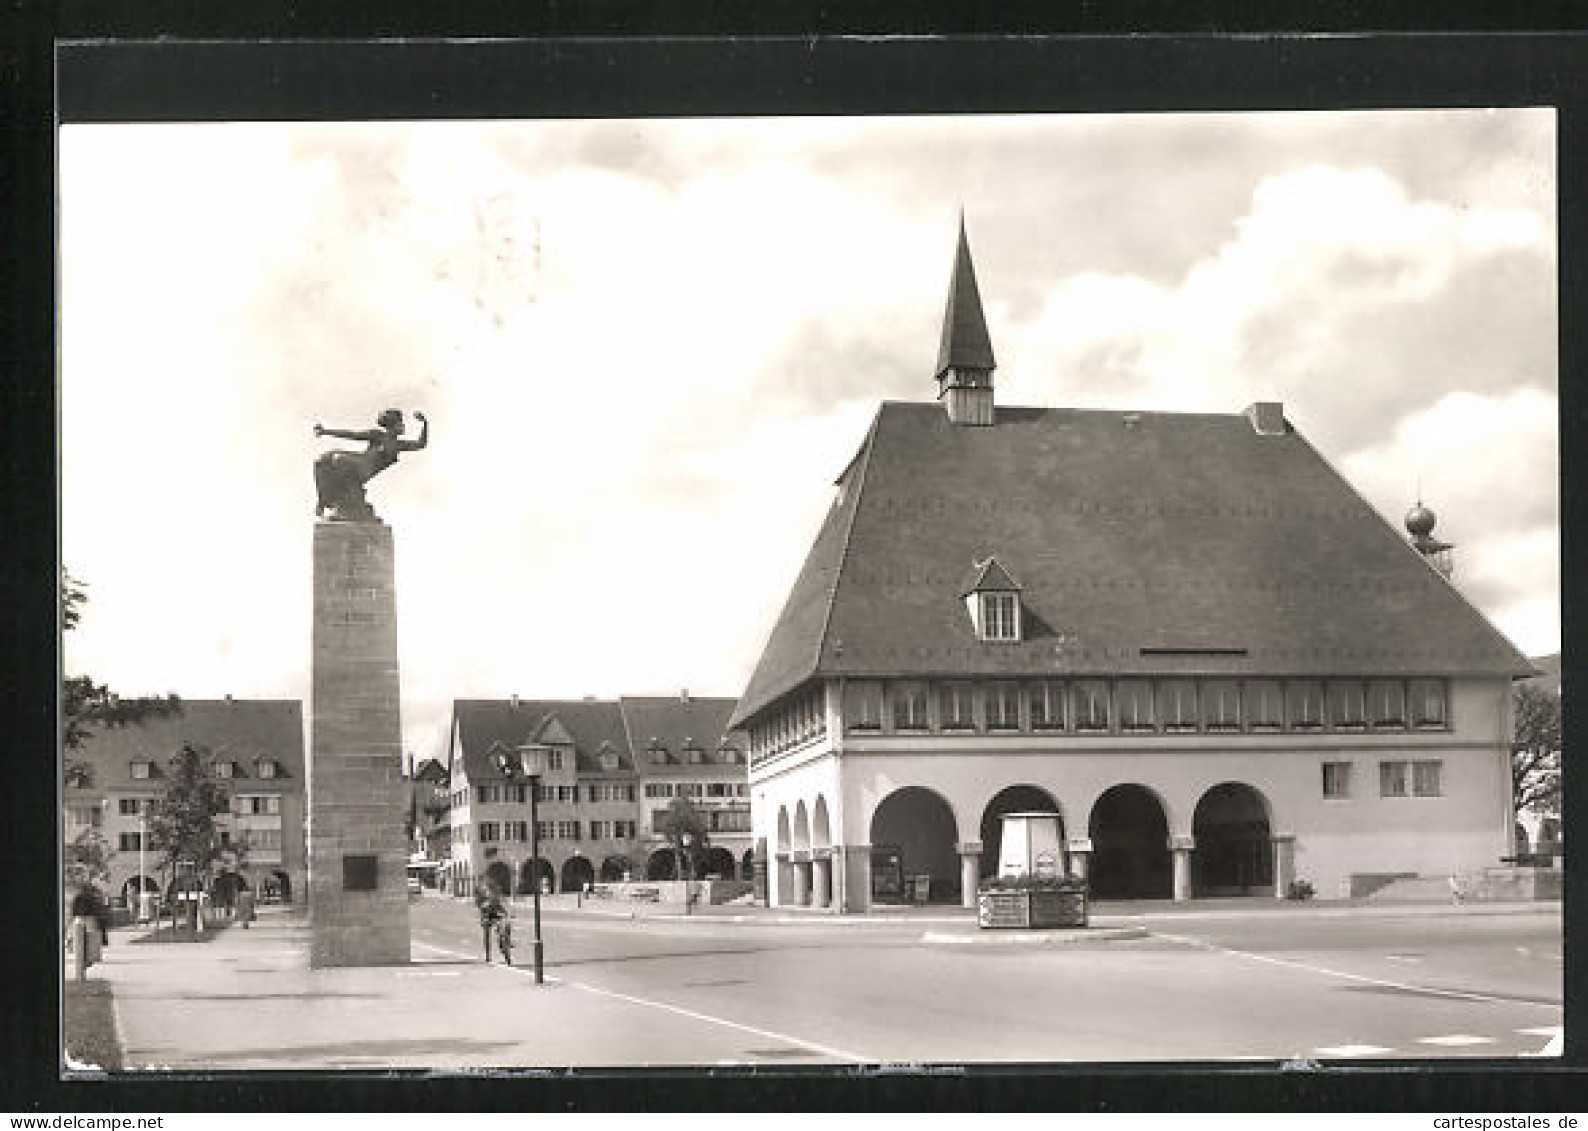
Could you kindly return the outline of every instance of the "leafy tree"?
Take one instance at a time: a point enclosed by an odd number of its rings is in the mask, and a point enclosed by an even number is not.
[[[694,862],[709,846],[709,828],[704,816],[685,796],[672,799],[656,825],[656,830],[666,839],[674,854],[675,860],[684,860],[684,867],[680,869],[681,878],[691,878],[694,871]]]
[[[86,675],[65,677],[62,689],[63,742],[67,752],[79,748],[96,727],[121,726],[139,722],[146,718],[179,714],[182,708],[176,695],[123,699],[105,685],[98,684]],[[64,631],[71,631],[81,619],[81,608],[87,599],[84,585],[63,570],[61,580],[61,621]],[[86,787],[92,784],[90,766],[82,760],[66,758],[63,771],[65,783],[70,786]]]
[[[68,888],[90,884],[101,887],[109,882],[109,861],[113,851],[99,829],[90,827],[78,835],[73,842],[65,846],[62,859],[62,878]]]
[[[1516,812],[1529,811],[1558,815],[1560,802],[1560,764],[1562,745],[1562,714],[1559,694],[1545,687],[1530,683],[1521,683],[1513,692],[1514,733],[1512,747],[1512,774],[1513,802]]]
[[[154,801],[148,821],[149,848],[159,856],[162,874],[172,874],[179,861],[193,863],[199,875],[207,875],[211,865],[227,853],[240,853],[240,846],[223,847],[220,841],[216,818],[230,807],[229,790],[213,777],[211,759],[206,748],[185,743],[170,761],[165,793]]]

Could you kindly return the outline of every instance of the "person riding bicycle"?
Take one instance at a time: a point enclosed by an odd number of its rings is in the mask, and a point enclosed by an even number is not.
[[[476,901],[482,929],[485,962],[491,961],[491,940],[493,932],[499,930],[508,916],[508,911],[502,900],[500,891],[494,881],[486,880],[479,885],[476,892]]]

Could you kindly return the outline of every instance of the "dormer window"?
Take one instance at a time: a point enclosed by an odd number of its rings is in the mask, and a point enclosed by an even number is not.
[[[234,777],[235,765],[232,761],[225,760],[214,762],[214,773],[216,778],[221,779],[230,779]]]
[[[134,761],[130,763],[130,776],[134,779],[147,779],[153,776],[153,763],[148,761]]]
[[[966,602],[978,638],[986,642],[1013,643],[1022,640],[1022,615],[1019,585],[995,558],[989,558],[984,562],[975,563],[972,577],[962,594]]]
[[[257,764],[258,776],[262,779],[273,779],[279,776],[279,766],[277,762],[271,759],[261,759]]]

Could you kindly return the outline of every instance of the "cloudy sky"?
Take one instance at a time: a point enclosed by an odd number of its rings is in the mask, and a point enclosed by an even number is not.
[[[1551,111],[557,122],[65,126],[60,139],[62,557],[92,598],[66,662],[125,693],[307,698],[312,508],[313,423],[364,429],[388,405],[431,416],[432,445],[372,482],[369,497],[396,533],[405,744],[421,757],[439,753],[453,697],[740,693],[845,464],[881,398],[928,400],[959,208],[963,205],[997,356],[1000,403],[1236,412],[1253,399],[1282,399],[1289,417],[1396,526],[1419,489],[1458,548],[1457,580],[1468,597],[1529,655],[1559,650],[1554,125]]]

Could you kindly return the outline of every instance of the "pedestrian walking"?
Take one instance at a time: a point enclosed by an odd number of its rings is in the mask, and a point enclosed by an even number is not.
[[[502,901],[500,891],[492,880],[485,880],[478,886],[475,897],[482,929],[484,958],[488,964],[491,959],[491,939],[498,926],[507,917],[507,910]]]

